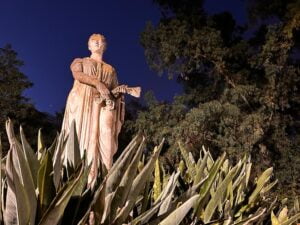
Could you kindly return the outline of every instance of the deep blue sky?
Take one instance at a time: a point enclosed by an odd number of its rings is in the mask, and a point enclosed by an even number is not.
[[[69,69],[70,64],[74,58],[88,56],[87,39],[93,33],[100,33],[105,35],[108,43],[108,48],[104,56],[104,60],[116,68],[120,82],[131,86],[140,85],[144,91],[153,90],[158,99],[170,100],[175,94],[179,94],[181,90],[180,86],[174,81],[169,81],[166,76],[160,77],[150,70],[146,63],[143,49],[139,43],[139,36],[147,21],[152,21],[155,25],[159,20],[160,15],[159,8],[149,0],[87,0],[83,1],[77,0],[26,0],[1,0],[0,29],[0,48],[10,42],[25,64],[21,69],[35,85],[25,93],[32,101],[39,110],[51,113],[58,111],[64,107],[68,93],[72,87],[73,79]],[[214,13],[226,10],[231,11],[239,22],[245,22],[245,12],[243,0],[207,0],[205,7],[210,13]]]

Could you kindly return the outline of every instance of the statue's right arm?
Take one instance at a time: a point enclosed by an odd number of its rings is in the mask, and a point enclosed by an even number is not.
[[[71,65],[71,69],[74,79],[80,82],[81,83],[88,85],[97,89],[100,93],[101,94],[105,96],[105,95],[109,95],[110,92],[109,91],[103,83],[101,82],[96,78],[83,73],[82,60],[80,59],[75,59]]]
[[[98,79],[91,76],[87,76],[89,75],[83,73],[82,59],[75,59],[71,65],[71,69],[74,79],[80,82],[96,88],[99,82],[99,80],[96,80]]]

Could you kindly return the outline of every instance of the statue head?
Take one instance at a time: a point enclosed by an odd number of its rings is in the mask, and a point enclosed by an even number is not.
[[[88,48],[92,53],[94,52],[103,53],[106,49],[106,41],[104,36],[100,34],[93,34],[89,37],[88,44]]]

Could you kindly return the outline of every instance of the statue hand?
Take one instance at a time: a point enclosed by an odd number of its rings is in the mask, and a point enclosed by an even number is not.
[[[114,110],[115,108],[115,102],[112,100],[106,100],[105,102],[106,104],[105,109],[110,110]]]
[[[108,89],[104,84],[100,82],[96,87],[97,90],[101,95],[102,96],[106,99],[110,95],[110,91]]]

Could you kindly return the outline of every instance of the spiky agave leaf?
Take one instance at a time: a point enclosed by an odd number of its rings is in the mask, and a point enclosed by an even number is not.
[[[25,157],[25,153],[22,149],[21,145],[16,138],[13,129],[13,124],[10,119],[6,121],[6,129],[10,145],[11,159],[12,165],[8,165],[7,168],[11,167],[11,174],[13,178],[10,182],[11,187],[12,192],[14,190],[21,193],[15,193],[15,196],[22,193],[21,197],[31,203],[28,206],[29,218],[29,224],[34,224],[35,221],[37,202],[35,191],[35,187],[30,168],[28,162]],[[19,210],[18,200],[16,196],[17,207]],[[17,185],[19,181],[21,186],[16,186]],[[14,185],[16,188],[12,188]],[[9,180],[9,176],[8,177]]]
[[[271,219],[272,225],[280,225],[280,223],[278,219],[275,215],[273,211],[272,211],[271,215]]]
[[[298,213],[300,210],[299,201],[297,196],[294,200],[293,211],[294,213]]]
[[[200,181],[204,176],[204,170],[206,166],[208,157],[209,157],[209,154],[207,153],[205,153],[203,158],[201,161],[200,158],[198,163],[197,161],[196,174],[196,175],[194,179],[194,185],[200,182]]]
[[[140,212],[141,214],[143,213],[147,210],[148,206],[151,202],[151,198],[153,190],[152,192],[150,183],[149,179],[146,183],[145,188],[143,194],[143,198]]]
[[[160,163],[158,158],[155,163],[154,177],[153,192],[153,198],[155,202],[156,200],[160,194],[161,192],[162,184],[161,180],[160,167]]]
[[[183,220],[186,215],[195,204],[197,201],[199,197],[199,194],[194,196],[188,200],[183,204],[175,210],[166,218],[161,222],[160,221],[159,225],[178,225]]]
[[[63,152],[65,148],[66,142],[67,144],[68,137],[65,137],[64,135],[64,131],[62,131],[58,139],[58,140],[55,151],[54,150],[53,161],[53,181],[57,192],[59,190],[62,172],[63,165],[62,162],[62,158]]]
[[[149,220],[156,214],[159,209],[160,205],[161,207],[162,202],[160,201],[159,203],[152,207],[148,210],[137,217],[131,222],[131,225],[138,225],[136,224],[142,225],[148,223]]]
[[[256,199],[266,183],[268,182],[273,172],[273,168],[271,167],[264,171],[262,175],[261,175],[257,181],[257,184],[255,189],[249,198],[248,204],[253,204]]]
[[[168,195],[173,187],[174,182],[175,178],[175,173],[173,173],[169,178],[168,182],[165,186],[161,193],[158,197],[154,203],[154,205],[155,205],[165,199]],[[178,178],[178,177],[177,175],[176,182]]]
[[[133,182],[133,181],[136,176],[138,164],[139,163],[144,145],[145,139],[143,138],[140,144],[138,149],[134,155],[134,156],[130,164],[123,175],[122,179],[113,196],[113,198],[111,204],[111,208],[108,219],[110,222],[115,216],[116,212],[118,208],[122,208],[124,205],[127,199],[129,193],[131,189]]]
[[[119,225],[123,223],[128,216],[134,205],[137,198],[145,184],[147,180],[150,176],[154,169],[154,164],[158,157],[163,145],[164,141],[165,140],[163,140],[158,147],[155,147],[154,152],[151,157],[143,169],[134,180],[132,185],[132,189],[130,191],[127,199],[126,204],[120,211],[117,216],[115,220],[112,224],[115,225]]]
[[[57,133],[54,140],[51,145],[47,150],[50,154],[52,157],[53,159],[53,155],[54,157],[56,147],[57,147],[60,134],[57,132]]]
[[[156,201],[149,210],[142,214],[132,221],[132,224],[148,224],[148,222],[158,211],[159,210],[163,212],[161,213],[157,213],[158,217],[157,218],[163,219],[165,218],[176,209],[178,204],[182,204],[181,203],[186,201],[196,194],[196,192],[201,185],[203,184],[204,180],[199,183],[200,184],[195,185],[191,188],[185,192],[178,198],[172,202],[170,201],[172,197],[174,197],[173,193],[177,183],[178,178],[180,171],[178,171],[177,174],[173,173],[169,178],[168,184],[166,185],[158,199]]]
[[[44,154],[44,152],[46,149],[46,147],[43,140],[42,130],[41,127],[38,131],[38,139],[37,144],[38,142],[37,150],[38,160],[40,160],[41,159],[43,154]]]
[[[215,161],[210,171],[208,178],[200,189],[199,194],[199,198],[196,204],[194,211],[198,217],[199,218],[200,218],[204,207],[204,201],[209,193],[211,187],[215,180],[219,170],[221,167],[225,159],[226,153],[223,153],[223,154],[220,158]]]
[[[4,220],[5,224],[19,225],[20,224],[35,224],[34,217],[32,220],[31,212],[32,208],[31,203],[24,187],[18,174],[13,161],[13,153],[11,148],[8,153],[7,160],[6,169],[8,188],[6,196],[6,205],[4,213]],[[35,210],[34,213],[35,216]]]
[[[284,225],[291,225],[298,221],[300,218],[300,213],[298,213],[296,214],[281,224]]]
[[[288,219],[288,209],[286,205],[279,213],[278,218],[279,223],[281,223],[281,224],[287,221]]]
[[[126,170],[139,143],[139,140],[143,137],[140,135],[136,135],[133,139],[122,153],[118,159],[113,165],[111,169],[109,170],[106,183],[106,194],[111,193],[114,191],[121,181],[121,178]]]
[[[171,184],[170,188],[165,193],[167,194],[166,197],[162,198],[162,203],[159,210],[158,215],[159,216],[165,214],[169,209],[171,205],[171,201],[173,197],[173,194],[175,190],[177,183],[178,178],[180,174],[179,170],[173,177],[173,179],[170,179],[172,183]]]
[[[55,187],[53,181],[52,175],[53,169],[51,157],[49,152],[47,150],[44,156],[41,160],[41,164],[39,169],[38,172],[38,190],[39,196],[40,210],[41,216],[46,211],[55,196]]]
[[[65,163],[66,165],[69,164],[72,170],[75,170],[79,164],[81,160],[81,155],[80,151],[78,138],[76,128],[75,120],[73,120],[71,124],[70,130],[68,138],[67,145],[65,151]]]
[[[12,154],[10,150],[7,155],[6,168],[6,173],[8,186],[7,188],[6,199],[6,203],[4,213],[4,223],[6,224],[17,225],[18,223],[18,210],[17,205],[16,192],[13,181],[14,177],[14,173],[12,172],[13,168],[13,165],[11,161]]]
[[[79,180],[74,191],[73,192],[71,197],[64,212],[63,218],[62,219],[61,224],[76,224],[81,218],[83,213],[81,211],[87,210],[86,209],[82,203],[83,202],[90,191],[90,187],[87,187],[88,177],[88,175],[92,165],[85,165],[85,163],[86,155],[84,155],[81,161],[80,167],[81,165],[84,169],[84,173],[82,179]]]
[[[276,180],[275,180],[266,186],[262,188],[261,193],[262,194],[264,194],[270,191],[278,182],[277,178]]]
[[[255,215],[251,215],[245,219],[239,220],[241,221],[234,222],[235,225],[239,225],[256,224],[253,222],[255,222],[261,218],[262,217],[263,217],[266,211],[266,209],[264,208],[260,208],[253,214]]]
[[[62,217],[65,209],[70,199],[74,194],[75,193],[84,186],[86,185],[87,179],[89,173],[89,169],[84,168],[84,166],[81,166],[79,173],[75,178],[71,180],[64,185],[56,196],[51,203],[47,210],[44,214],[39,224],[40,225],[49,225],[58,224],[58,223]]]
[[[235,177],[241,166],[241,163],[240,163],[231,169],[225,178],[221,183],[217,189],[214,195],[210,200],[208,204],[205,209],[204,214],[204,222],[207,223],[210,221],[213,215],[215,210],[220,202],[221,202],[222,198],[226,192],[227,189],[229,184],[233,179]]]
[[[96,188],[92,201],[89,203],[88,208],[84,215],[81,219],[77,224],[79,225],[86,224],[86,221],[88,220],[91,210],[92,212],[94,208],[95,209],[94,211],[96,215],[98,214],[100,218],[104,216],[105,206],[108,205],[106,199],[105,200],[106,191],[105,193],[106,187],[107,177],[106,177],[98,188]],[[101,221],[100,219],[99,221]]]
[[[194,178],[196,175],[195,163],[191,159],[189,156],[189,154],[180,141],[178,143],[180,151],[187,166],[188,170],[188,172],[191,178]]]
[[[26,160],[27,161],[31,171],[32,177],[35,187],[36,189],[37,185],[37,175],[39,166],[39,162],[33,150],[29,144],[25,136],[22,126],[20,126],[20,134],[22,145],[22,149],[23,149]]]

